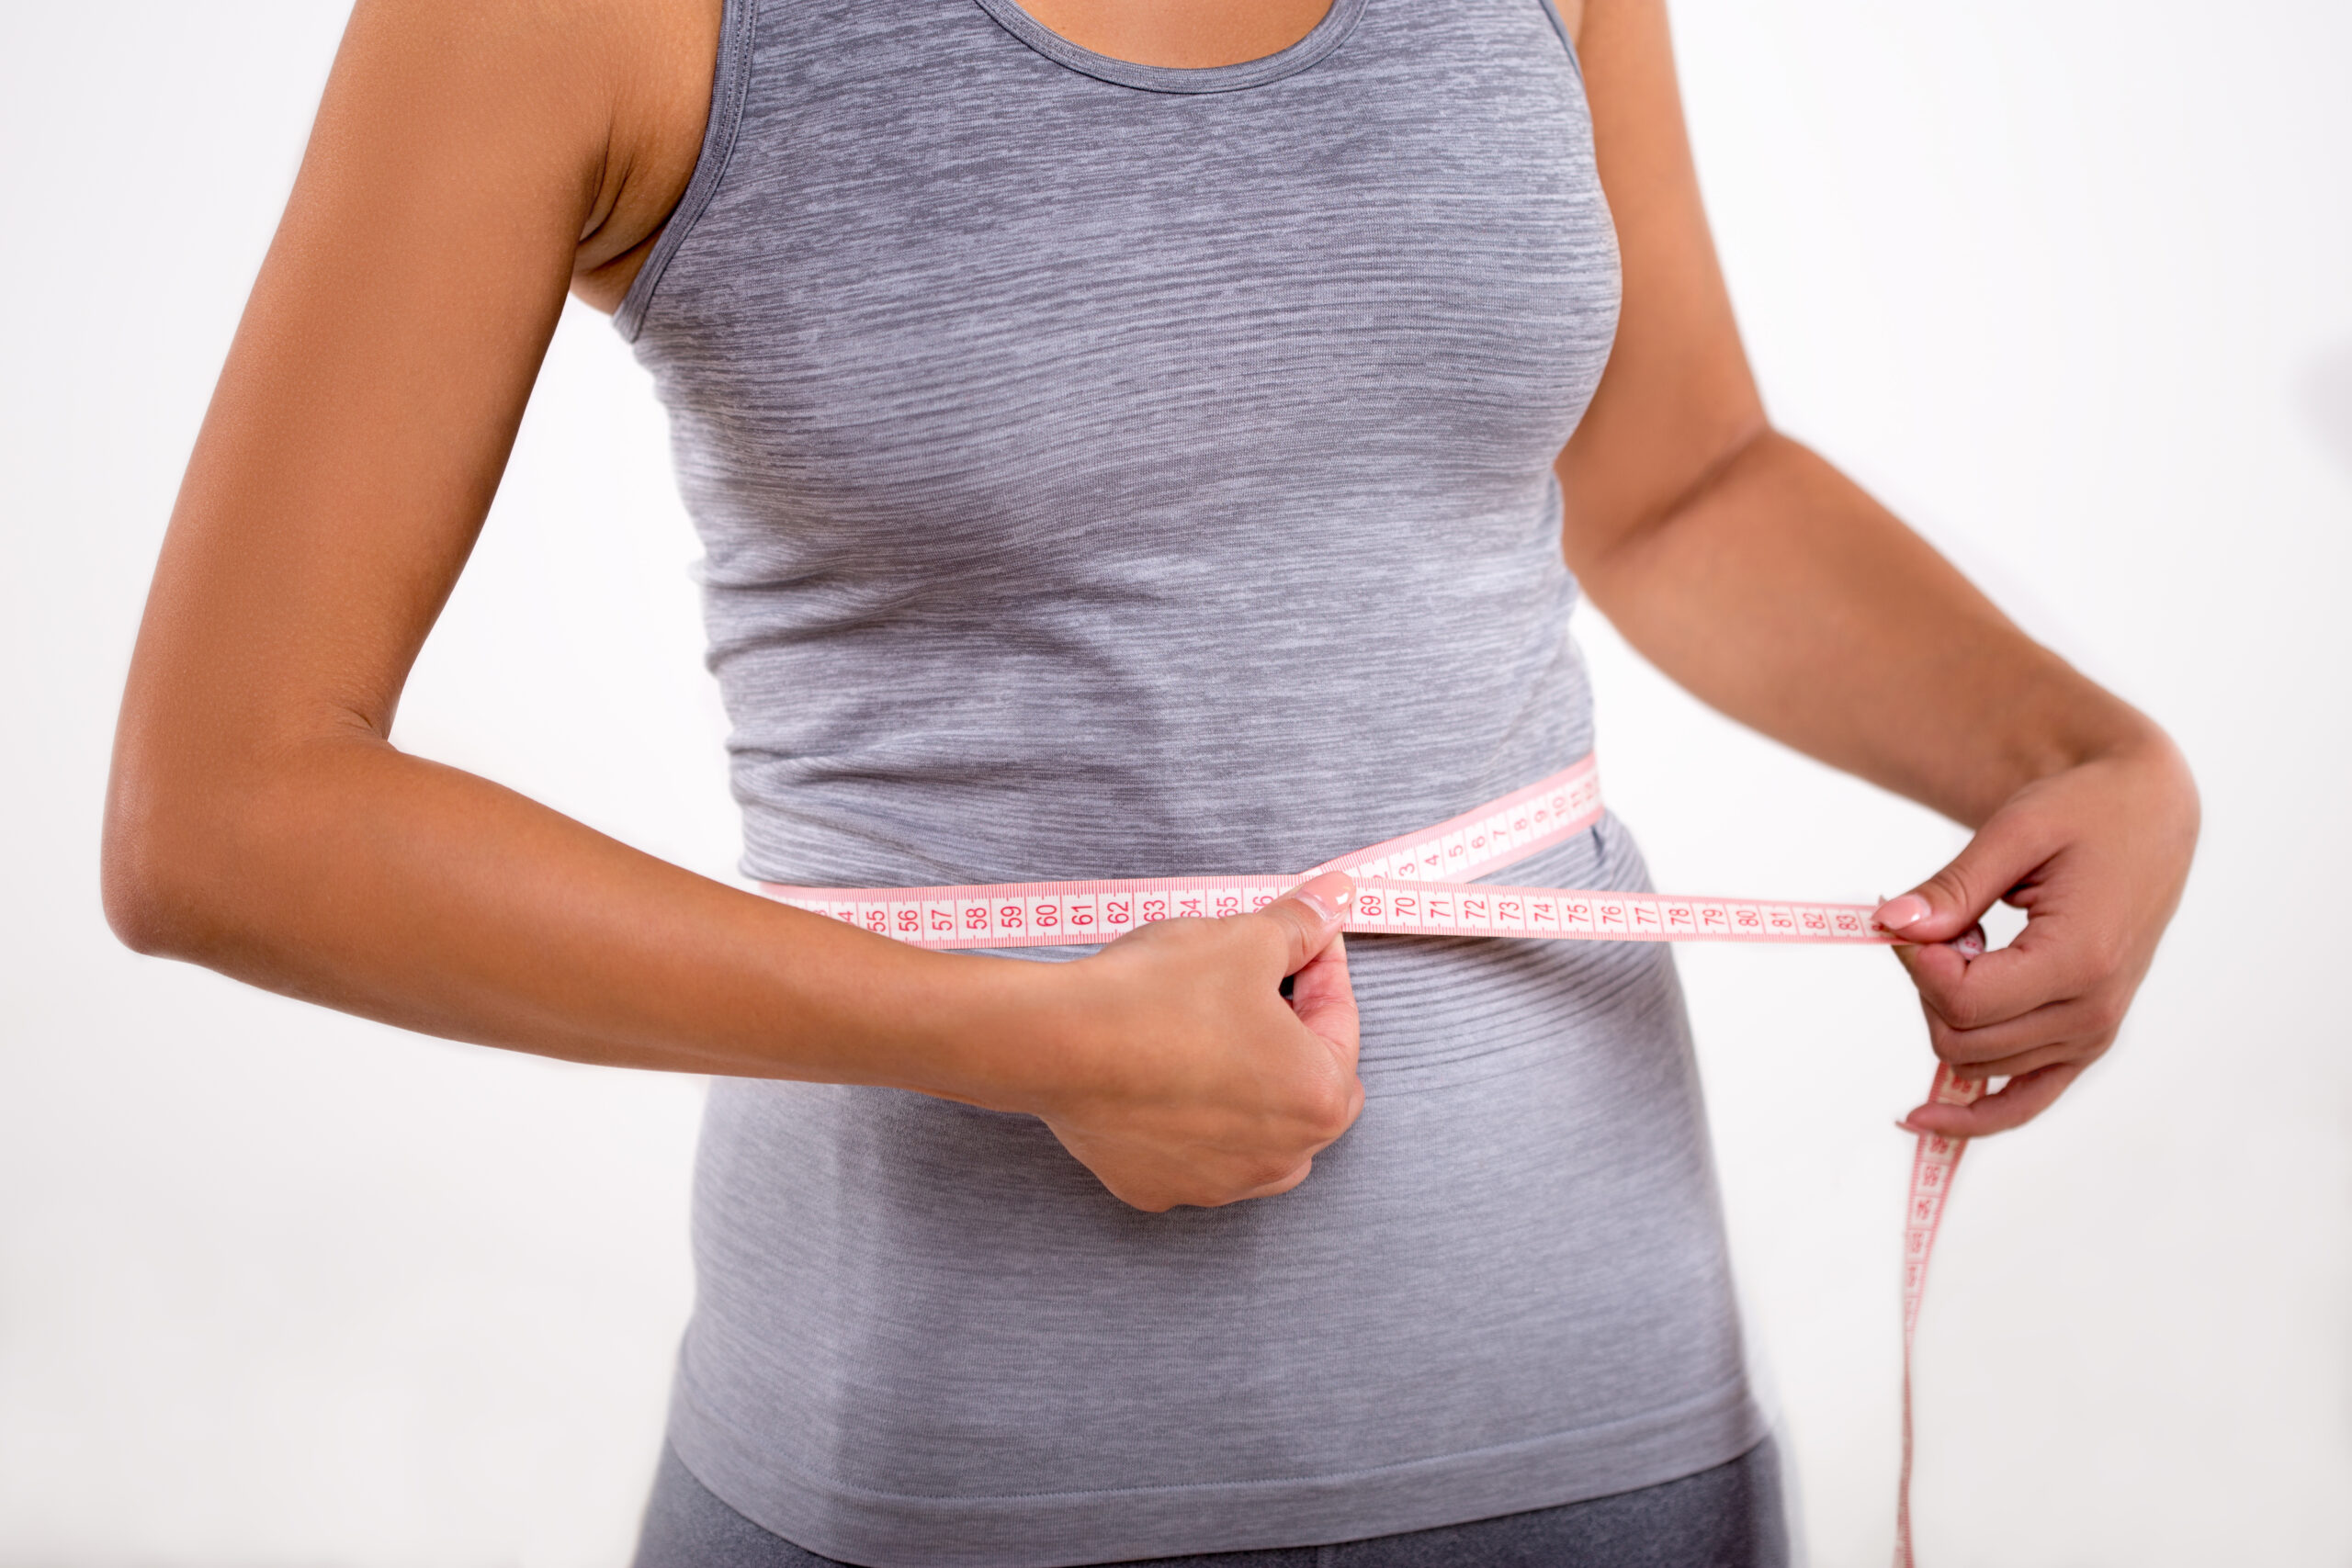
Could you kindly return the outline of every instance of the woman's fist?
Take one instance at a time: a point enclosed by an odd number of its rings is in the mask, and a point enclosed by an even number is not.
[[[1307,1177],[1314,1156],[1342,1135],[1360,1111],[1364,1095],[1357,1077],[1358,1021],[1340,931],[1354,892],[1351,878],[1331,872],[1314,878],[1259,912],[1218,919],[1178,919],[1145,927],[1059,970],[1046,1026],[1067,1068],[1031,1107],[1114,1195],[1138,1209],[1157,1212],[1179,1205],[1212,1206],[1287,1191]]]

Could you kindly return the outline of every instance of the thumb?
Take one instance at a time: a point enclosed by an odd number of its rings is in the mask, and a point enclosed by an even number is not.
[[[1873,916],[1878,925],[1910,943],[1926,944],[1950,942],[1967,933],[1991,907],[2030,876],[2052,852],[2021,815],[2004,812],[1990,819],[1951,863],[1915,888],[1882,904]]]
[[[1344,873],[1329,872],[1312,877],[1259,912],[1259,917],[1274,921],[1287,943],[1283,975],[1295,975],[1327,947],[1343,925],[1355,894],[1353,880]]]

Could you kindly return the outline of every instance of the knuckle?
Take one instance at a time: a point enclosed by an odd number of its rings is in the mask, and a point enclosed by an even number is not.
[[[1925,886],[1932,888],[1952,902],[1965,904],[1972,891],[1966,874],[1960,865],[1947,865],[1927,879]]]
[[[1966,1031],[1980,1027],[1985,1020],[1986,1009],[1981,999],[1970,995],[1952,995],[1935,1002],[1936,1010],[1951,1031]]]
[[[1283,1181],[1299,1168],[1295,1156],[1267,1156],[1248,1163],[1243,1173],[1243,1178],[1235,1195],[1272,1186]]]
[[[1352,1120],[1354,1106],[1353,1088],[1344,1076],[1335,1072],[1319,1077],[1307,1100],[1305,1119],[1312,1135],[1318,1140],[1327,1142],[1343,1133]]]
[[[1997,890],[1981,886],[1983,879],[1974,867],[1963,862],[1948,865],[1928,878],[1925,886],[1933,889],[1938,896],[1933,901],[1943,907],[1967,909],[1990,903]]]
[[[1244,1167],[1227,1172],[1227,1179],[1213,1183],[1204,1180],[1179,1201],[1182,1206],[1203,1208],[1223,1207],[1240,1200],[1263,1183],[1256,1170]]]

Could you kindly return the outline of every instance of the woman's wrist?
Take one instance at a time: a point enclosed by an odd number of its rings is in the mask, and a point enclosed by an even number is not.
[[[888,1039],[882,1048],[888,1060],[877,1077],[892,1086],[999,1111],[1041,1114],[1089,1071],[1091,1032],[1079,1025],[1085,1008],[1076,995],[1083,979],[1079,965],[953,953],[912,953],[890,990]]]
[[[2030,683],[2009,709],[2007,743],[1987,745],[1980,753],[1983,770],[1957,803],[1967,808],[1942,807],[1973,829],[2022,794],[2050,779],[2093,765],[2143,766],[2177,773],[2185,782],[2188,771],[2170,738],[2150,717],[2061,663],[2057,682]],[[2039,700],[2031,694],[2038,683],[2041,693]]]
[[[2018,784],[2018,792],[2043,778],[2092,767],[2122,769],[2149,779],[2159,791],[2194,800],[2195,787],[2184,756],[2167,733],[2152,719],[2102,690],[2097,694],[2109,711],[2097,726],[2087,726],[2054,765]]]

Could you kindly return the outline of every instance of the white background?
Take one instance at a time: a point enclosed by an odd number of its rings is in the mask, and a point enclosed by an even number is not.
[[[2030,628],[2167,723],[2199,770],[2209,826],[2188,901],[2119,1050],[2041,1124],[1973,1151],[1963,1172],[1924,1328],[1922,1541],[1932,1566],[2352,1564],[2352,1049],[2341,1012],[2347,728],[2344,577],[2352,558],[2352,7],[2312,0],[2245,5],[1690,0],[1677,19],[1700,161],[1738,304],[1773,410],[1941,542]],[[684,1230],[697,1084],[575,1068],[424,1040],[290,1003],[112,946],[95,898],[99,800],[116,693],[176,475],[292,171],[341,19],[332,4],[12,6],[0,84],[4,191],[0,775],[0,1562],[11,1564],[621,1564],[656,1450],[670,1355],[688,1303]],[[602,320],[575,308],[560,330],[485,542],[417,671],[397,739],[523,788],[660,854],[728,875],[735,836],[662,423],[643,379]],[[1813,1561],[1828,1568],[1885,1561],[1894,1459],[1897,1234],[1908,1143],[1889,1125],[1928,1076],[1921,1030],[1894,964],[1874,953],[1686,952],[1743,1282],[1796,1470]],[[1955,829],[1726,725],[1668,687],[1589,615],[1610,789],[1671,889],[1832,896],[1894,892],[1940,863]]]

